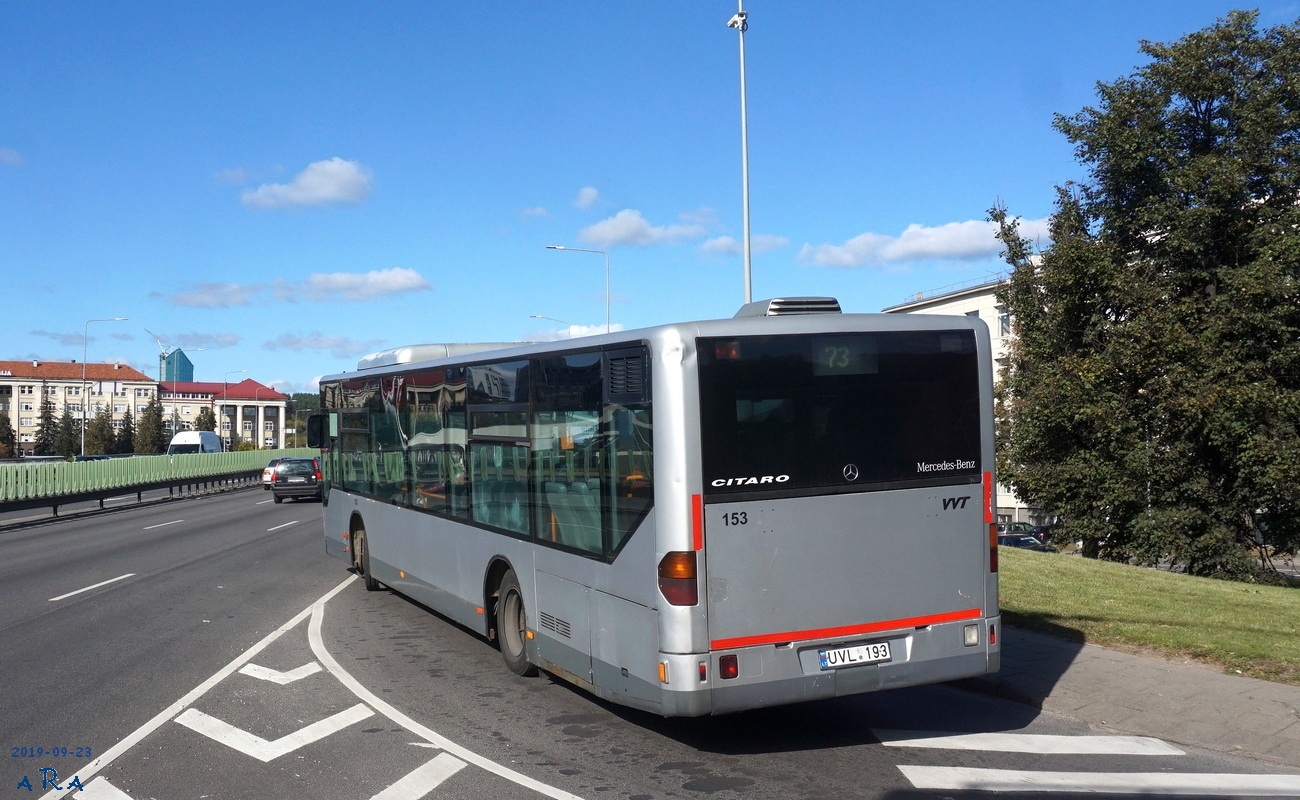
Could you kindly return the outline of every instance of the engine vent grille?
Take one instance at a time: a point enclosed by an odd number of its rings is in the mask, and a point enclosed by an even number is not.
[[[542,628],[549,630],[565,638],[571,638],[571,626],[569,622],[558,618],[546,612],[541,612],[539,616]]]

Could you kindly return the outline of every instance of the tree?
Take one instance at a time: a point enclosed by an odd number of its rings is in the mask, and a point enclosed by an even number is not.
[[[121,424],[116,432],[113,452],[119,454],[126,454],[135,452],[135,426],[132,412],[129,408],[124,414]]]
[[[8,413],[0,413],[0,459],[14,458],[18,457],[18,452],[16,435]]]
[[[134,452],[142,454],[154,454],[164,452],[168,443],[166,429],[163,418],[163,409],[160,401],[156,396],[151,398],[149,403],[142,414],[135,432],[134,445]]]
[[[286,409],[286,418],[292,421],[293,436],[289,440],[290,446],[305,446],[306,439],[305,432],[306,417],[311,413],[319,410],[320,393],[292,393]]]
[[[34,455],[41,455],[45,456],[57,454],[57,442],[58,430],[57,421],[54,414],[54,403],[46,398],[42,390],[38,427],[34,437]]]
[[[1300,542],[1300,171],[1300,23],[1258,32],[1255,13],[1234,12],[1218,23],[1172,44],[1141,44],[1152,63],[1111,84],[1099,84],[1099,105],[1054,121],[1089,172],[1088,181],[1059,189],[1049,248],[1036,258],[1004,208],[991,210],[1014,272],[998,296],[1016,320],[1016,339],[1000,392],[999,470],[1024,499],[1060,512],[1063,536],[1083,539],[1087,556],[1152,563],[1165,558],[1194,575],[1251,576],[1250,553],[1294,552]]]
[[[80,433],[79,420],[74,419],[70,410],[66,406],[59,420],[56,439],[56,453],[70,459],[79,453],[80,447]]]
[[[214,413],[210,407],[204,407],[199,412],[195,420],[195,429],[201,431],[216,431],[216,418]]]
[[[111,454],[115,445],[116,437],[112,423],[111,412],[107,407],[95,414],[87,427],[85,438],[85,453],[90,455]]]

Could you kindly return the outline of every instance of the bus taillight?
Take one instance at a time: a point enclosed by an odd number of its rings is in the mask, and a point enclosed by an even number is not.
[[[674,551],[666,554],[658,564],[658,580],[661,593],[670,604],[680,606],[698,605],[698,588],[696,563],[696,553],[692,551]]]
[[[990,566],[990,572],[998,572],[998,526],[996,522],[988,524],[989,538]]]

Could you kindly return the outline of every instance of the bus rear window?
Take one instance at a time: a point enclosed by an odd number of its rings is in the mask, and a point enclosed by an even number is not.
[[[968,481],[979,476],[981,414],[975,337],[972,331],[919,331],[698,339],[698,351],[704,491],[711,495],[763,492],[859,491],[882,487]]]

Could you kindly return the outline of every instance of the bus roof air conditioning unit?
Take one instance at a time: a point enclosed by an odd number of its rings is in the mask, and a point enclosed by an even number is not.
[[[734,318],[764,316],[775,316],[831,313],[838,314],[843,312],[837,299],[829,297],[788,297],[756,301],[743,305]]]

